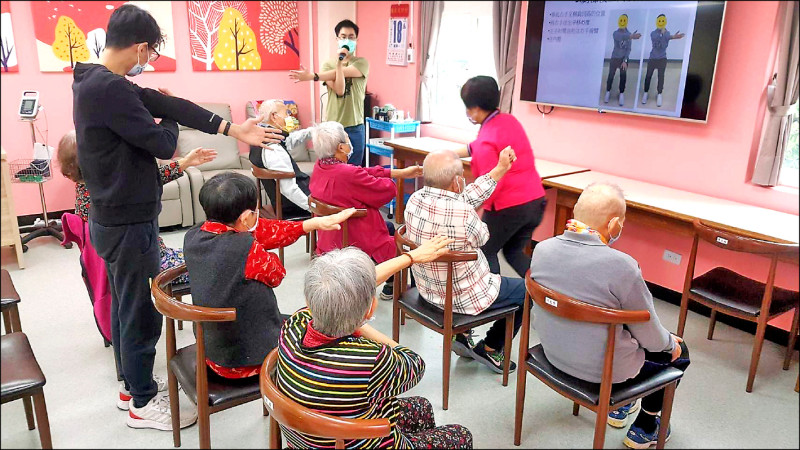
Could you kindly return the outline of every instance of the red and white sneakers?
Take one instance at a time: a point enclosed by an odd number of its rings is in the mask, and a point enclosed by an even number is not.
[[[129,402],[132,397],[130,393],[124,386],[124,382],[120,382],[119,397],[117,402],[117,406],[120,410],[129,411]],[[156,383],[158,387],[158,392],[163,392],[167,390],[168,385],[166,380],[154,374],[153,378]]]

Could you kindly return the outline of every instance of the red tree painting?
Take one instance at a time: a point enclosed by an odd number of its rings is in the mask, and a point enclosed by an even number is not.
[[[108,21],[114,10],[127,2],[121,1],[97,1],[36,1],[30,2],[33,19],[40,70],[44,72],[61,71],[71,71],[76,62],[97,62],[105,46],[105,37]],[[150,64],[155,71],[175,71],[176,67],[174,43],[172,33],[172,6],[169,2],[147,1],[133,2],[152,14],[165,34],[165,44],[159,49],[160,57],[156,62]]]
[[[16,44],[14,38],[11,19],[10,9],[10,5],[8,1],[2,1],[0,4],[0,22],[2,26],[0,28],[0,63],[2,66],[0,73],[15,72],[19,72],[16,54]]]
[[[192,66],[195,71],[243,70],[281,70],[299,67],[299,24],[296,1],[187,1],[187,8],[189,19],[189,36],[192,58]],[[237,38],[242,32],[253,37],[252,45],[247,37],[248,51],[246,55],[239,55],[220,43],[221,24],[225,27],[226,38],[238,42]],[[224,24],[226,17],[236,24],[235,30]],[[265,17],[271,24],[265,28]]]

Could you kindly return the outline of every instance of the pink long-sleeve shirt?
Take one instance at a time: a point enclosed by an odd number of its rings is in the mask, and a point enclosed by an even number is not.
[[[483,204],[484,209],[494,211],[520,205],[534,200],[544,196],[545,192],[539,175],[536,169],[533,151],[525,131],[519,121],[512,115],[495,111],[486,118],[482,124],[476,140],[469,144],[469,150],[472,157],[471,167],[475,178],[489,173],[496,165],[499,159],[499,154],[506,146],[511,146],[516,154],[517,160],[512,164],[511,168],[498,183],[494,192]]]
[[[323,202],[342,207],[367,208],[367,215],[362,218],[351,218],[348,222],[348,234],[349,244],[358,247],[380,264],[396,255],[394,240],[389,234],[383,218],[378,210],[396,195],[396,187],[390,176],[390,170],[378,166],[365,168],[343,163],[327,164],[318,159],[313,171],[309,185],[311,196]],[[337,231],[318,231],[317,253],[321,254],[342,247],[342,230]]]

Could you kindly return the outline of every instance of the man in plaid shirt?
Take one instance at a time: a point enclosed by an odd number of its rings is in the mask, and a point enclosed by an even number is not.
[[[509,146],[500,152],[497,166],[487,174],[476,179],[474,183],[467,185],[463,173],[463,164],[457,154],[451,151],[439,151],[430,153],[424,160],[423,171],[425,186],[410,197],[405,210],[406,234],[408,239],[419,244],[438,235],[444,235],[455,240],[449,247],[451,251],[476,251],[479,258],[475,261],[455,262],[453,269],[453,311],[460,314],[477,315],[485,311],[516,304],[520,310],[515,314],[514,335],[520,329],[525,293],[524,279],[510,278],[491,273],[486,258],[480,249],[489,239],[489,230],[476,211],[493,192],[499,180],[507,173],[516,157],[513,150]],[[495,322],[482,340],[474,345],[471,331],[454,336],[453,351],[460,356],[473,358],[481,362],[497,373],[502,373],[505,318]],[[446,295],[447,263],[430,262],[411,266],[419,293],[427,301],[443,309]],[[513,371],[516,366],[512,361],[510,367]]]

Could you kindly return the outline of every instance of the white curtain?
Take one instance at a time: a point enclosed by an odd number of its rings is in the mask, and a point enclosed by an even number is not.
[[[799,12],[798,1],[782,2],[778,16],[782,18],[780,44],[773,80],[767,88],[768,107],[765,115],[761,141],[752,179],[752,183],[764,186],[777,186],[784,155],[788,142],[792,119],[789,115],[789,109],[791,105],[798,101],[800,79],[798,75],[799,51],[799,35],[798,26]]]
[[[422,1],[420,22],[421,26],[418,64],[420,80],[417,103],[417,118],[421,121],[431,121],[432,92],[435,56],[444,5],[444,1]]]
[[[511,111],[517,61],[517,55],[519,32],[519,27],[522,5],[520,1],[493,1],[493,25],[495,62],[500,93],[500,110],[507,113]]]

